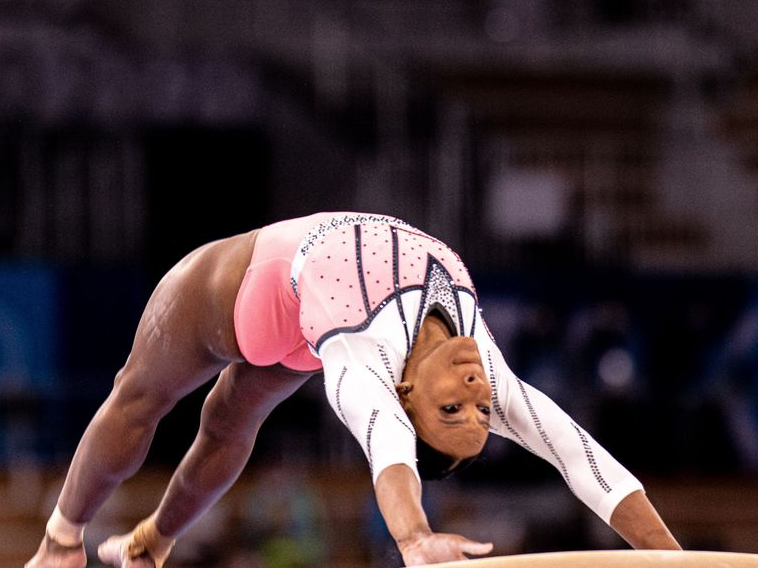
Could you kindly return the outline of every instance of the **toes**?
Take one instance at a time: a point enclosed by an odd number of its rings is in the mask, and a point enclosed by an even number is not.
[[[123,539],[116,537],[111,537],[98,547],[98,557],[104,564],[122,568],[123,548]]]
[[[155,568],[155,563],[148,555],[144,555],[137,558],[128,558],[126,552],[128,542],[127,537],[112,537],[107,540],[98,547],[98,555],[100,559],[104,564],[120,568]]]

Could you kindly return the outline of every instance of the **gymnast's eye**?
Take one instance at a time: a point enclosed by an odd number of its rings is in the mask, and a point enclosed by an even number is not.
[[[486,406],[478,406],[478,410],[483,414],[489,416],[491,412],[491,411],[490,407]]]
[[[454,414],[458,412],[460,407],[459,405],[455,404],[451,405],[446,405],[442,407],[441,408],[442,411],[447,414]]]

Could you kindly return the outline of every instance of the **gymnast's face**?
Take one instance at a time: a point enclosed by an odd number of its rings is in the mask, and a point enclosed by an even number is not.
[[[488,436],[491,393],[476,343],[472,337],[451,337],[430,342],[418,353],[412,355],[404,372],[403,381],[397,387],[401,402],[421,439],[437,450],[459,460],[480,454]]]

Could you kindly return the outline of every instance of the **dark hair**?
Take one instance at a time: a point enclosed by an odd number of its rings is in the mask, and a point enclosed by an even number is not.
[[[461,460],[458,464],[454,466],[456,459],[434,448],[425,442],[419,437],[417,437],[416,445],[417,463],[418,472],[422,480],[440,480],[448,477],[455,472],[462,470],[476,460],[478,456],[474,456]]]

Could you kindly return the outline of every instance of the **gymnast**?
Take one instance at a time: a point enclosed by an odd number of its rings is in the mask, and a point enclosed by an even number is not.
[[[639,481],[550,399],[512,374],[493,340],[479,310],[475,289],[460,258],[442,242],[393,217],[356,213],[319,213],[206,244],[185,257],[162,278],[149,300],[137,328],[133,347],[109,394],[82,436],[40,546],[25,568],[85,568],[84,528],[109,495],[141,467],[160,419],[184,396],[219,374],[203,405],[198,435],[174,473],[157,510],[128,534],[110,537],[97,550],[103,563],[124,568],[162,568],[177,538],[230,488],[245,467],[261,424],[276,405],[294,393],[312,375],[323,370],[326,395],[333,410],[362,446],[370,469],[378,506],[407,566],[448,561],[489,553],[493,546],[457,535],[432,532],[421,504],[421,479],[443,478],[479,455],[490,431],[510,439],[555,465],[572,492],[636,549],[681,549],[647,498]]]

